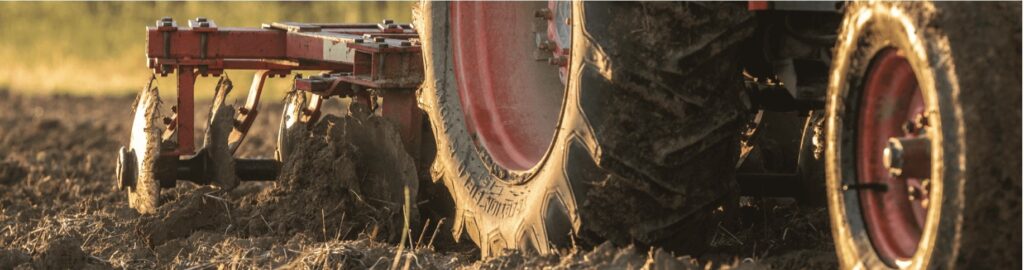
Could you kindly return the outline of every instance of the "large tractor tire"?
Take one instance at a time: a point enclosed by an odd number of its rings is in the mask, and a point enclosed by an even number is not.
[[[917,2],[865,3],[856,2],[849,5],[833,60],[827,110],[826,171],[829,208],[834,239],[841,267],[845,269],[951,269],[1021,269],[1021,52],[1020,48],[1021,6],[1019,2],[983,3],[950,2],[936,3]]]
[[[480,248],[484,258],[507,249],[534,250],[544,253],[569,245],[608,240],[618,244],[635,243],[661,245],[684,251],[698,251],[705,247],[722,214],[735,204],[738,190],[733,168],[737,161],[742,79],[737,53],[739,41],[751,34],[754,22],[742,3],[612,3],[608,2],[538,3],[424,2],[419,9],[418,23],[425,60],[425,81],[419,97],[422,108],[427,112],[437,145],[437,156],[431,170],[435,181],[443,181],[456,203],[454,235],[457,239],[465,232]],[[535,61],[537,22],[554,40],[547,48],[569,57],[560,68],[558,56],[547,62]]]

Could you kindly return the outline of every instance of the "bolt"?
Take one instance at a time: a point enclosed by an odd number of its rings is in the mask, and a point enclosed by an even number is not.
[[[536,10],[534,16],[538,18],[546,19],[547,20],[552,19],[553,15],[551,10],[547,8],[543,8]]]
[[[210,26],[209,22],[207,22],[203,21],[205,22],[200,22],[199,25],[201,27],[208,27]]]
[[[382,24],[386,25],[391,24],[395,23],[394,22],[394,20],[390,19],[384,19],[383,21],[382,19]]]
[[[205,17],[196,17],[195,21],[196,20],[198,22],[207,22],[207,18]]]

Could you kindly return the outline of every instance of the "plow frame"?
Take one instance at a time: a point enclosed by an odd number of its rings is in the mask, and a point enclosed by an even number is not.
[[[421,123],[424,115],[416,105],[415,91],[423,80],[423,69],[417,32],[411,25],[385,20],[378,24],[341,24],[275,23],[263,24],[261,28],[219,28],[213,20],[200,17],[188,21],[186,27],[180,27],[172,18],[166,17],[156,21],[156,26],[147,27],[146,59],[148,67],[161,76],[176,75],[177,87],[176,104],[171,107],[173,115],[163,121],[168,125],[163,135],[165,141],[176,140],[175,148],[162,151],[162,156],[187,157],[195,154],[194,129],[194,85],[198,76],[220,76],[226,70],[257,70],[244,105],[238,109],[229,142],[233,152],[243,140],[257,115],[264,84],[267,78],[284,77],[296,71],[324,71],[319,75],[304,78],[296,75],[295,90],[313,93],[313,102],[303,112],[308,119],[316,120],[319,116],[319,108],[322,100],[331,96],[358,97],[358,101],[370,104],[376,96],[384,99],[379,110],[382,116],[398,123],[405,148],[414,157],[419,148]]]

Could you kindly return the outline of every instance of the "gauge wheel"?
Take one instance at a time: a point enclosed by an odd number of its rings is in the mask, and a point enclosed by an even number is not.
[[[854,3],[848,8],[833,61],[827,106],[826,167],[828,201],[834,241],[842,269],[1020,268],[1021,239],[1020,190],[1021,147],[1020,3],[943,3],[903,2],[899,3]]]
[[[695,252],[705,248],[717,223],[735,204],[738,190],[734,175],[739,151],[742,75],[736,56],[739,42],[752,33],[753,21],[743,5],[728,3],[658,3],[560,2],[427,2],[418,8],[417,28],[424,43],[425,82],[419,95],[421,107],[428,113],[438,152],[431,169],[433,180],[444,182],[455,203],[453,236],[468,235],[486,257],[510,249],[550,252],[559,248],[608,240],[618,244],[640,243],[664,246],[675,250]],[[655,25],[656,30],[637,32]]]

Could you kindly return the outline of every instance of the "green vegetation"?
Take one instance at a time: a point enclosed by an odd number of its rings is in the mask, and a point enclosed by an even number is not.
[[[163,16],[171,16],[181,23],[190,18],[205,16],[222,26],[257,27],[262,23],[280,21],[323,22],[375,22],[387,17],[403,23],[410,21],[412,3],[408,2],[2,2],[0,8],[0,89],[6,88],[16,92],[35,94],[64,93],[83,95],[107,94],[120,95],[138,92],[152,72],[145,67],[144,49],[145,39],[144,28]],[[247,89],[252,72],[235,71],[229,73],[238,90]],[[208,96],[217,78],[202,78],[197,85],[197,96]],[[170,94],[174,88],[173,76],[159,80],[163,94]],[[275,78],[266,86],[272,90],[287,88],[288,80]],[[270,97],[280,96],[279,91],[270,91]]]

